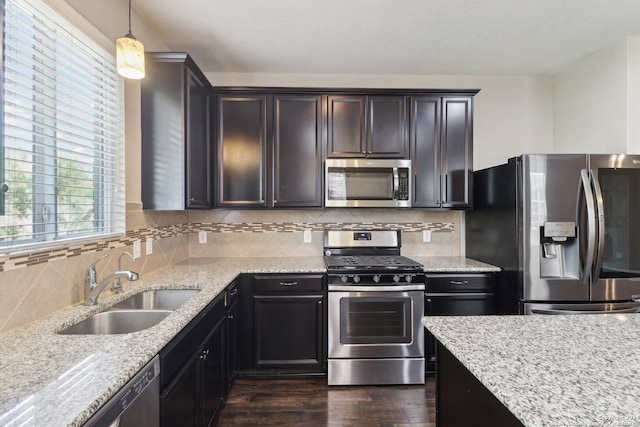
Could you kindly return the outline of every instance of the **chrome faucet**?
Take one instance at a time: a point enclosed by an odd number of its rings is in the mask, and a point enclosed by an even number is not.
[[[97,298],[105,287],[110,283],[117,279],[125,278],[131,281],[136,281],[139,277],[138,273],[127,270],[122,270],[120,266],[120,258],[119,261],[119,266],[117,271],[99,283],[97,281],[96,264],[101,260],[107,257],[108,253],[92,263],[87,270],[85,278],[85,299],[84,304],[89,306],[97,304]]]
[[[113,292],[117,293],[121,293],[123,291],[122,284],[122,278],[118,278],[117,282],[113,283],[111,288]],[[132,254],[129,252],[124,251],[119,257],[118,260],[118,271],[122,271],[121,260],[124,255],[128,255],[133,263],[137,262],[136,261]],[[128,279],[131,280],[133,279]]]

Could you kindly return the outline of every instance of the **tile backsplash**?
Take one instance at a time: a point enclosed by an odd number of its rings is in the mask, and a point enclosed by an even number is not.
[[[84,275],[87,267],[95,260],[106,253],[110,256],[98,264],[98,276],[116,269],[118,256],[125,251],[131,251],[134,240],[142,240],[142,257],[129,267],[143,275],[190,257],[318,256],[322,254],[323,231],[327,229],[402,229],[402,254],[409,256],[456,256],[462,254],[461,239],[463,213],[459,211],[429,211],[380,209],[270,210],[144,211],[128,206],[126,235],[104,241],[72,245],[54,250],[34,252],[0,257],[0,333],[38,319],[50,313],[80,302],[83,298]],[[153,239],[153,255],[145,255],[145,243],[148,237]],[[422,243],[422,230],[432,230],[430,243]],[[303,231],[311,230],[311,243],[303,242]],[[199,234],[202,230],[207,234],[207,243],[200,243]]]

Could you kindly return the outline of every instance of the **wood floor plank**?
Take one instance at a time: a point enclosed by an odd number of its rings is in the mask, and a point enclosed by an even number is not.
[[[435,427],[435,380],[427,377],[427,383],[423,386],[328,386],[324,378],[245,379],[241,378],[236,380],[217,423],[219,427],[251,426],[256,427],[288,426],[311,427]]]

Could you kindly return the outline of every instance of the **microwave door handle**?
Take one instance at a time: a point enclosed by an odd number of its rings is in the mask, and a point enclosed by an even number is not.
[[[399,199],[399,179],[398,168],[394,166],[393,171],[393,199]]]
[[[587,250],[581,278],[582,278],[583,283],[588,284],[591,270],[594,259],[594,254],[596,241],[595,204],[588,171],[585,169],[581,169],[581,185],[584,194],[587,211]],[[585,224],[579,224],[582,226]]]
[[[605,220],[603,198],[602,192],[597,175],[592,169],[590,174],[593,184],[596,207],[596,219],[598,232],[596,257],[592,283],[596,283],[599,279],[600,271],[602,267],[604,254],[605,234]]]

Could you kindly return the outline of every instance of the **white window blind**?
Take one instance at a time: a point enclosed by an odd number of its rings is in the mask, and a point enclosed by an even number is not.
[[[0,252],[7,252],[6,247],[92,236],[101,236],[124,232],[124,149],[123,84],[116,71],[115,57],[74,27],[41,0],[0,0],[4,5],[2,83],[2,164],[0,180],[8,186],[0,213]]]

